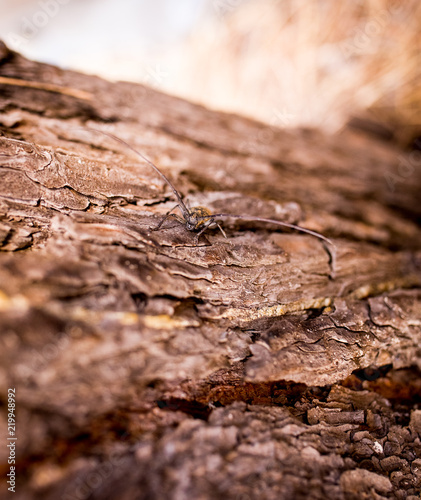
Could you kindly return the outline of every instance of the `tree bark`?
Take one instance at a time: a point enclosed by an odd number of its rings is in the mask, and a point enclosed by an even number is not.
[[[27,60],[0,43],[0,295],[2,435],[7,435],[7,389],[15,387],[17,420],[16,499],[302,499],[416,498],[421,487],[421,349],[420,155],[348,129],[332,137],[315,130],[282,130],[242,117],[213,111],[140,85],[111,82]],[[198,240],[179,221],[169,219],[159,231],[151,230],[175,203],[171,190],[154,171],[127,148],[91,128],[113,133],[150,158],[171,180],[192,206],[206,206],[214,213],[246,214],[281,220],[318,231],[335,242],[331,255],[317,238],[258,222],[224,221],[227,239],[217,230],[210,230]],[[6,494],[9,450],[4,442],[1,454],[3,489]]]

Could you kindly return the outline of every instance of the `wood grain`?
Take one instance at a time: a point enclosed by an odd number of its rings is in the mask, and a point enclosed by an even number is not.
[[[279,130],[243,117],[215,112],[137,84],[110,82],[24,59],[0,44],[0,76],[5,78],[47,83],[76,92],[50,92],[40,86],[0,85],[0,320],[1,397],[4,402],[8,387],[16,387],[19,421],[18,499],[286,498],[415,498],[421,485],[420,436],[421,302],[420,161],[415,153],[347,129],[333,137],[311,130]],[[152,169],[119,144],[87,129],[92,127],[111,132],[133,145],[158,165],[192,206],[201,205],[218,212],[275,218],[320,232],[336,243],[333,263],[318,239],[253,222],[225,222],[228,240],[217,230],[208,232],[195,247],[194,236],[176,221],[169,220],[160,231],[152,231],[164,213],[174,206],[173,194]],[[95,95],[94,101],[78,100],[78,91]],[[2,470],[7,471],[6,448],[2,448]]]

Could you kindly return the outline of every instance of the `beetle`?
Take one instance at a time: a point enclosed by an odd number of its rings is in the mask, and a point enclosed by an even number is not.
[[[158,175],[164,180],[171,189],[177,200],[177,204],[166,214],[155,228],[150,229],[158,231],[169,217],[173,217],[185,226],[187,230],[196,233],[195,242],[197,246],[200,236],[209,228],[217,226],[225,238],[227,237],[225,232],[216,220],[235,219],[253,221],[268,223],[302,232],[310,235],[321,240],[329,245],[334,246],[332,241],[318,232],[293,224],[272,219],[249,215],[240,215],[224,213],[212,214],[207,208],[199,206],[190,208],[187,207],[178,191],[167,177],[154,163],[124,140],[108,132],[97,129],[89,129],[102,134],[120,143],[131,150],[153,168]],[[182,217],[172,213],[177,208],[180,210]],[[332,256],[329,250],[328,251],[331,258]]]

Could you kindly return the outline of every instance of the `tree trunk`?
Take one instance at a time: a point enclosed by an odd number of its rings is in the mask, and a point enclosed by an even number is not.
[[[137,84],[111,82],[27,60],[0,44],[0,296],[2,432],[5,437],[1,454],[3,490],[11,487],[8,443],[16,443],[15,499],[309,499],[415,498],[421,487],[421,360],[420,215],[421,159],[419,153],[402,151],[392,144],[347,129],[333,137],[314,130],[282,130],[241,117],[212,111]],[[224,220],[225,239],[218,229],[204,233],[196,246],[195,235],[176,219],[168,219],[159,231],[152,230],[176,201],[171,190],[150,166],[121,144],[91,129],[111,132],[129,143],[161,168],[192,206],[206,206],[212,212],[273,218],[316,230],[334,241],[330,249],[314,237],[256,221]],[[16,400],[16,441],[7,439],[7,394]]]

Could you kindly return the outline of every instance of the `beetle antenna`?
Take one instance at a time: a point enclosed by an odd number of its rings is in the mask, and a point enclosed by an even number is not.
[[[292,224],[272,219],[263,218],[254,216],[249,216],[235,215],[220,213],[222,214],[212,214],[212,218],[216,218],[225,219],[231,218],[245,220],[252,220],[269,223],[292,229],[301,232],[311,235],[321,240],[322,240],[330,245],[334,246],[332,241],[321,234],[315,231],[308,229]]]
[[[183,214],[185,218],[189,215],[189,211],[187,208],[180,195],[171,182],[164,173],[160,171],[156,165],[145,156],[125,141],[122,139],[108,132],[93,128],[88,128],[88,130],[94,131],[102,134],[109,137],[114,140],[120,143],[128,148],[140,157],[158,173],[161,177],[168,185],[172,190],[177,199],[180,209]]]

